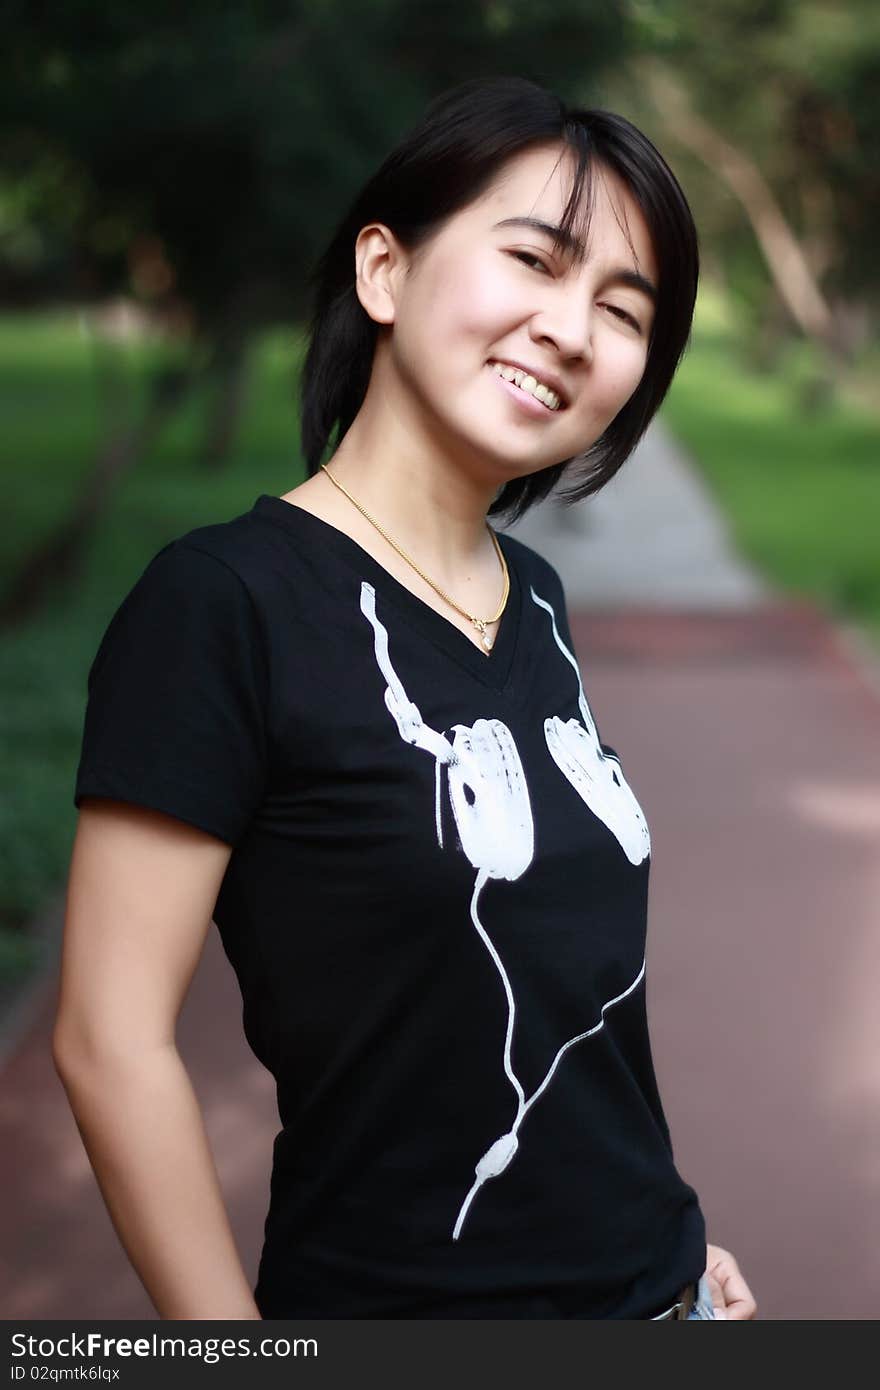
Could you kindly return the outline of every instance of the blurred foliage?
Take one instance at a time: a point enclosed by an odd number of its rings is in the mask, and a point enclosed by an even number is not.
[[[568,89],[611,59],[620,45],[624,22],[620,5],[569,0],[502,0],[454,7],[436,0],[374,0],[370,5],[344,0],[190,0],[182,7],[168,0],[150,0],[135,7],[98,7],[81,0],[48,6],[20,0],[9,17],[0,67],[6,134],[1,157],[2,297],[69,295],[82,300],[126,292],[211,338],[302,315],[308,270],[357,187],[438,91],[470,76],[511,70]]]
[[[693,107],[733,144],[750,154],[771,187],[837,317],[842,336],[856,349],[865,343],[880,300],[880,275],[874,250],[880,199],[880,9],[875,0],[722,0],[701,6],[681,0],[630,0],[627,57],[649,53],[662,59],[685,89]],[[709,264],[773,336],[780,310],[742,211],[711,170],[698,166],[687,153],[666,148],[663,120],[645,99],[637,63],[623,64],[615,75],[613,94],[675,160],[696,209]]]

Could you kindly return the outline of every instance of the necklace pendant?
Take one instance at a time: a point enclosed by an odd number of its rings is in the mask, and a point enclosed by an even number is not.
[[[486,621],[476,618],[472,618],[471,621],[481,636],[481,640],[482,644],[487,651],[491,651],[493,644],[493,640],[486,631]]]

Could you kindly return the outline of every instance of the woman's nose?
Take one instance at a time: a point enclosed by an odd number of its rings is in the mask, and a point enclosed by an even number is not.
[[[534,341],[553,345],[559,355],[567,360],[591,362],[593,354],[592,335],[592,306],[588,298],[569,290],[559,295],[552,304],[533,317],[530,328]]]

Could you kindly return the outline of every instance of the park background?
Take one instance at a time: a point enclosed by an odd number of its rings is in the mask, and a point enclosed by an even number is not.
[[[471,76],[513,72],[550,86],[574,104],[607,106],[634,119],[664,151],[689,195],[701,234],[703,277],[692,343],[662,412],[662,426],[725,524],[737,554],[777,600],[757,610],[701,602],[699,573],[678,608],[575,604],[579,657],[605,735],[624,746],[665,855],[652,876],[653,1024],[657,1064],[681,1169],[700,1191],[715,1240],[735,1250],[768,1317],[873,1317],[880,1311],[880,1094],[876,1023],[880,821],[880,410],[876,239],[880,113],[880,10],[868,0],[721,0],[705,7],[657,0],[491,0],[470,6],[396,0],[194,0],[110,9],[70,0],[50,7],[11,4],[1,60],[4,132],[0,149],[0,354],[5,522],[0,538],[3,799],[0,805],[0,965],[6,1317],[151,1316],[104,1212],[46,1049],[74,816],[72,797],[89,666],[111,615],[157,549],[188,528],[245,512],[260,492],[283,493],[301,479],[296,394],[312,265],[356,189],[435,93]],[[256,1258],[273,1122],[271,1086],[237,1041],[238,1005],[215,944],[181,1022],[246,1261]],[[655,692],[659,681],[668,740],[705,762],[671,785],[634,689]],[[761,803],[774,757],[800,798]],[[808,806],[812,835],[797,839]]]

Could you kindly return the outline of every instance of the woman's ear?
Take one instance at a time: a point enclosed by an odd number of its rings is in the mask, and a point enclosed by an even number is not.
[[[380,324],[394,323],[395,292],[405,264],[405,253],[390,229],[382,223],[372,223],[362,228],[355,242],[356,276],[356,290],[360,303],[371,319]]]

